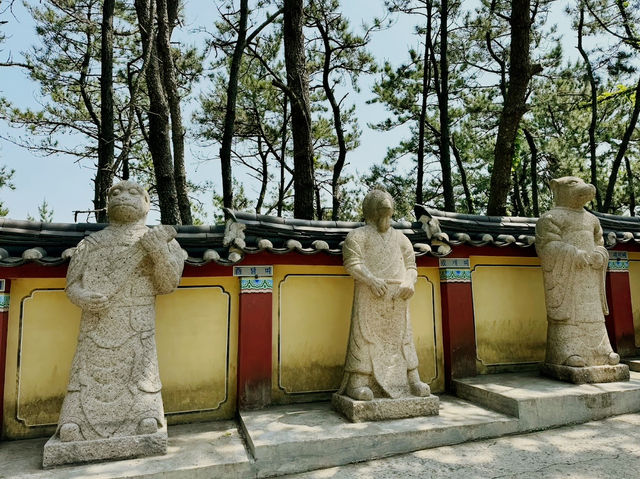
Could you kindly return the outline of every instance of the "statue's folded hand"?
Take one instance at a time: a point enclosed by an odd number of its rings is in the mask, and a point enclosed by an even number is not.
[[[387,290],[387,286],[384,280],[374,277],[369,278],[369,286],[373,292],[376,296],[381,297],[386,294]]]
[[[590,264],[590,254],[583,250],[577,250],[575,262],[575,266],[579,269],[583,269],[584,268]]]
[[[86,309],[90,311],[95,312],[105,309],[107,305],[108,301],[108,297],[103,294],[97,292],[86,290],[82,290],[78,295],[77,300],[81,305],[82,309]]]
[[[409,283],[402,283],[398,289],[394,297],[398,297],[404,300],[410,299],[412,295],[413,296],[415,290],[413,284]]]
[[[600,269],[604,266],[605,262],[605,257],[597,252],[594,252],[589,255],[589,262],[590,266],[594,269]]]

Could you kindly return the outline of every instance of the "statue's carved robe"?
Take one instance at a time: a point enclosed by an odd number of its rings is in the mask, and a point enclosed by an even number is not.
[[[134,435],[141,419],[155,418],[160,428],[165,424],[155,340],[155,295],[171,292],[177,285],[183,269],[183,252],[175,239],[166,244],[166,250],[159,253],[164,259],[159,266],[146,253],[138,241],[149,229],[143,225],[121,226],[110,226],[82,240],[72,258],[67,275],[67,293],[72,302],[82,307],[80,290],[87,290],[103,294],[109,298],[106,308],[97,312],[83,309],[77,348],[72,364],[67,392],[60,415],[59,424],[77,423],[86,440],[118,436]]]
[[[367,285],[357,280],[355,282],[350,335],[345,366],[345,375],[341,393],[347,385],[349,374],[356,373],[370,376],[373,380],[370,386],[376,396],[388,396],[393,398],[411,395],[407,380],[407,371],[418,367],[418,361],[413,340],[408,308],[408,301],[394,296],[405,279],[408,269],[416,269],[413,247],[407,237],[400,232],[391,228],[385,233],[379,233],[375,227],[368,225],[349,232],[343,246],[343,254],[344,266],[348,272],[357,265],[363,267],[376,277],[385,280],[388,292],[382,297],[377,297]]]
[[[562,365],[572,355],[582,356],[588,366],[605,365],[612,350],[606,330],[604,315],[608,314],[605,287],[606,272],[608,264],[608,252],[603,246],[602,230],[598,220],[595,216],[583,209],[579,210],[561,207],[555,207],[540,218],[536,227],[536,248],[542,264],[548,322],[546,363]],[[580,268],[576,264],[578,249],[601,257],[602,266],[596,269],[590,265]]]

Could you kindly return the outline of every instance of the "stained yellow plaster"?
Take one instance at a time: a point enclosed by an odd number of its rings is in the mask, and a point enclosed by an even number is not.
[[[470,257],[476,338],[477,358],[483,366],[526,363],[544,360],[546,340],[546,314],[543,281],[538,258],[504,257]]]
[[[157,298],[157,345],[165,411],[169,424],[205,419],[229,418],[235,414],[237,338],[238,316],[238,283],[236,278],[184,278],[177,292]],[[50,435],[54,429],[65,393],[71,361],[76,347],[81,310],[69,302],[64,292],[65,279],[17,279],[12,281],[8,335],[3,436],[12,439]]]

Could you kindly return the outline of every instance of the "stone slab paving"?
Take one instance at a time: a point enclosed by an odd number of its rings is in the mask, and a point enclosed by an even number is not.
[[[89,464],[77,466],[64,466],[42,471],[42,451],[47,438],[21,441],[0,442],[0,478],[41,479],[68,479],[91,478],[109,479],[116,478],[149,478],[176,479],[180,478],[205,479],[216,477],[234,479],[243,479],[252,476],[252,465],[235,423],[231,421],[174,426],[169,428],[169,441],[166,455],[102,463]]]
[[[486,375],[456,380],[454,382],[457,395],[475,403],[518,418],[520,432],[530,431],[571,424],[576,424],[622,414],[640,411],[640,373],[632,372],[630,381],[607,383],[578,385],[545,378],[535,372]]]
[[[615,479],[640,477],[640,414],[630,414],[574,426],[515,436],[511,436],[451,446],[440,447],[368,462],[285,476],[289,479],[394,479],[398,478],[481,479]]]
[[[333,411],[329,403],[300,404],[276,407],[260,411],[241,412],[240,417],[250,451],[255,458],[259,476],[264,477],[304,471],[393,455],[421,449],[510,434],[517,430],[517,419],[472,404],[459,398],[443,396],[439,397],[441,406],[439,416],[420,417],[377,422],[351,423]]]

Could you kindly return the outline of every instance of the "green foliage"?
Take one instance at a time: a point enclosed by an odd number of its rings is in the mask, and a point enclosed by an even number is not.
[[[54,211],[47,202],[45,197],[42,202],[38,207],[38,219],[35,218],[28,213],[27,218],[30,221],[37,221],[51,223],[53,220],[54,215]]]

